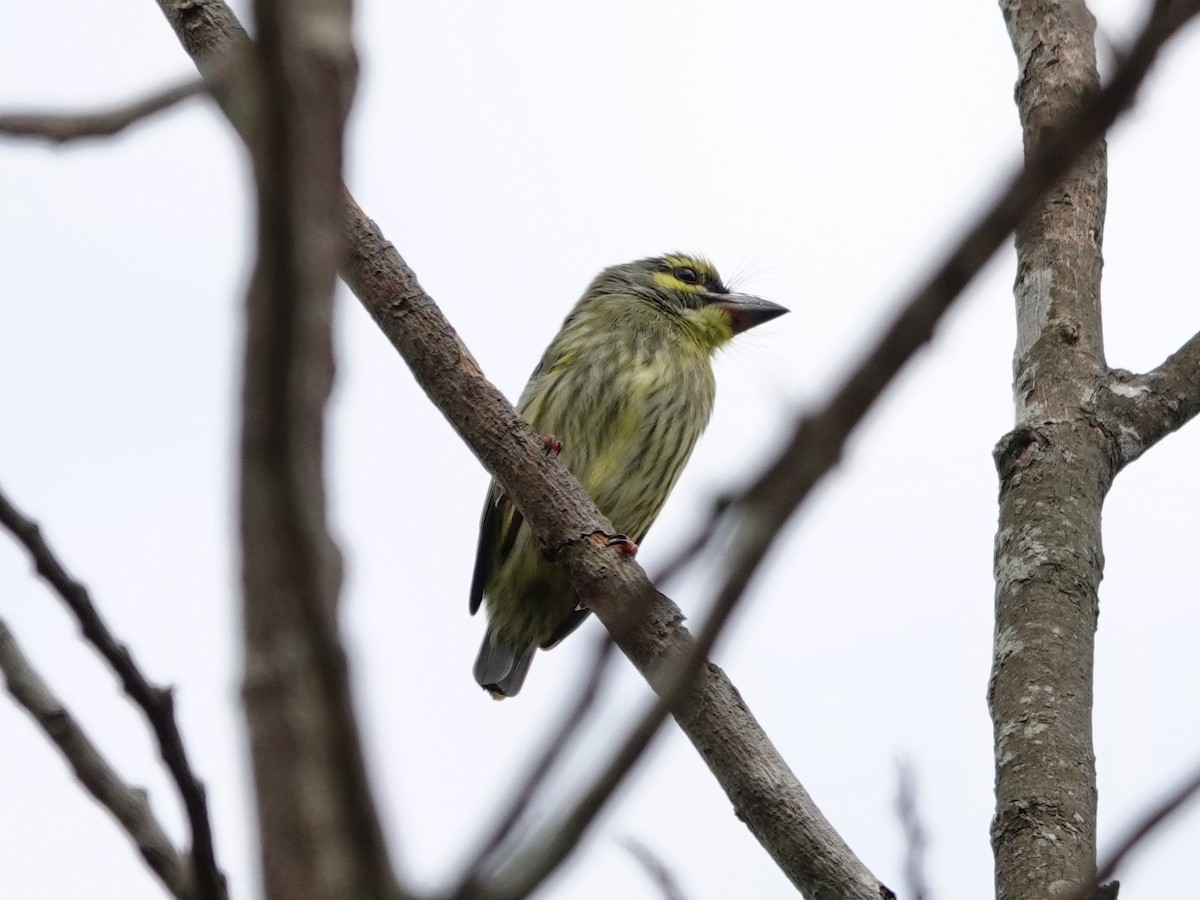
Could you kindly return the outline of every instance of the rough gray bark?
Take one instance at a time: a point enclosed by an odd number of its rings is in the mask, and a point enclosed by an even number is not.
[[[1014,368],[1015,429],[998,444],[995,455],[1000,477],[1000,512],[995,554],[996,628],[989,702],[994,726],[997,806],[992,829],[997,898],[1016,900],[1070,896],[1090,888],[1095,875],[1097,789],[1091,723],[1094,637],[1098,619],[1098,589],[1103,570],[1100,510],[1119,468],[1195,414],[1200,390],[1197,338],[1155,372],[1141,377],[1109,370],[1104,357],[1100,296],[1107,171],[1105,144],[1097,142],[1017,231],[1018,270],[1014,290],[1018,324]],[[1027,159],[1053,140],[1059,128],[1100,89],[1094,49],[1095,21],[1080,0],[1000,0],[1020,69],[1016,94]],[[1193,4],[1158,4],[1152,24],[1195,12]]]
[[[996,449],[1001,482],[999,530],[996,541],[996,613],[994,666],[989,693],[996,747],[997,805],[992,830],[998,898],[1029,900],[1069,893],[1092,880],[1095,867],[1096,786],[1091,721],[1094,636],[1102,565],[1100,512],[1115,470],[1106,443],[1097,439],[1079,401],[1093,391],[1105,367],[1100,320],[1101,247],[1106,193],[1106,152],[1099,141],[1017,232],[1018,270],[1015,289],[1019,338],[1014,358],[1015,429]],[[1028,156],[1099,86],[1093,42],[1094,21],[1080,1],[1001,3],[1020,69],[1016,97]]]

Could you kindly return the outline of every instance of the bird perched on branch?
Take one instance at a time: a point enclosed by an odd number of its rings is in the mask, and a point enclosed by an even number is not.
[[[623,533],[612,540],[632,554],[660,511],[710,417],[716,388],[710,357],[736,335],[787,312],[786,308],[754,296],[730,292],[712,265],[700,257],[674,254],[611,267],[601,272],[569,314],[527,384],[517,408],[593,498],[599,510]],[[497,699],[516,695],[524,682],[534,651],[554,646],[578,626],[587,615],[561,566],[544,558],[535,535],[496,482],[492,482],[485,503],[470,597],[472,615],[486,599],[489,624],[473,670],[477,682]]]

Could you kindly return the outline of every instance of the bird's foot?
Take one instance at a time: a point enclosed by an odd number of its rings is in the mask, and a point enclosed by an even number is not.
[[[637,544],[626,535],[622,534],[618,534],[612,535],[601,532],[594,532],[590,537],[599,544],[606,547],[615,547],[631,557],[635,557],[639,549]]]
[[[623,534],[608,536],[607,545],[611,547],[616,547],[631,557],[635,557],[639,549],[637,544],[627,536]]]
[[[546,434],[541,437],[541,441],[548,457],[556,457],[562,449],[562,443],[552,434]]]

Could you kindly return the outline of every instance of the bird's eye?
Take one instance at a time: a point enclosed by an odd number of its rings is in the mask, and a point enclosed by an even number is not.
[[[702,279],[697,270],[691,267],[681,266],[673,269],[672,273],[675,278],[685,284],[692,285],[696,285],[701,283]]]

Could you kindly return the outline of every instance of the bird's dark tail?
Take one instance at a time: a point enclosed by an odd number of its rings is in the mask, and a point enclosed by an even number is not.
[[[490,626],[485,635],[474,666],[474,676],[477,682],[497,700],[515,696],[521,689],[531,662],[535,647],[517,649],[495,642]]]

